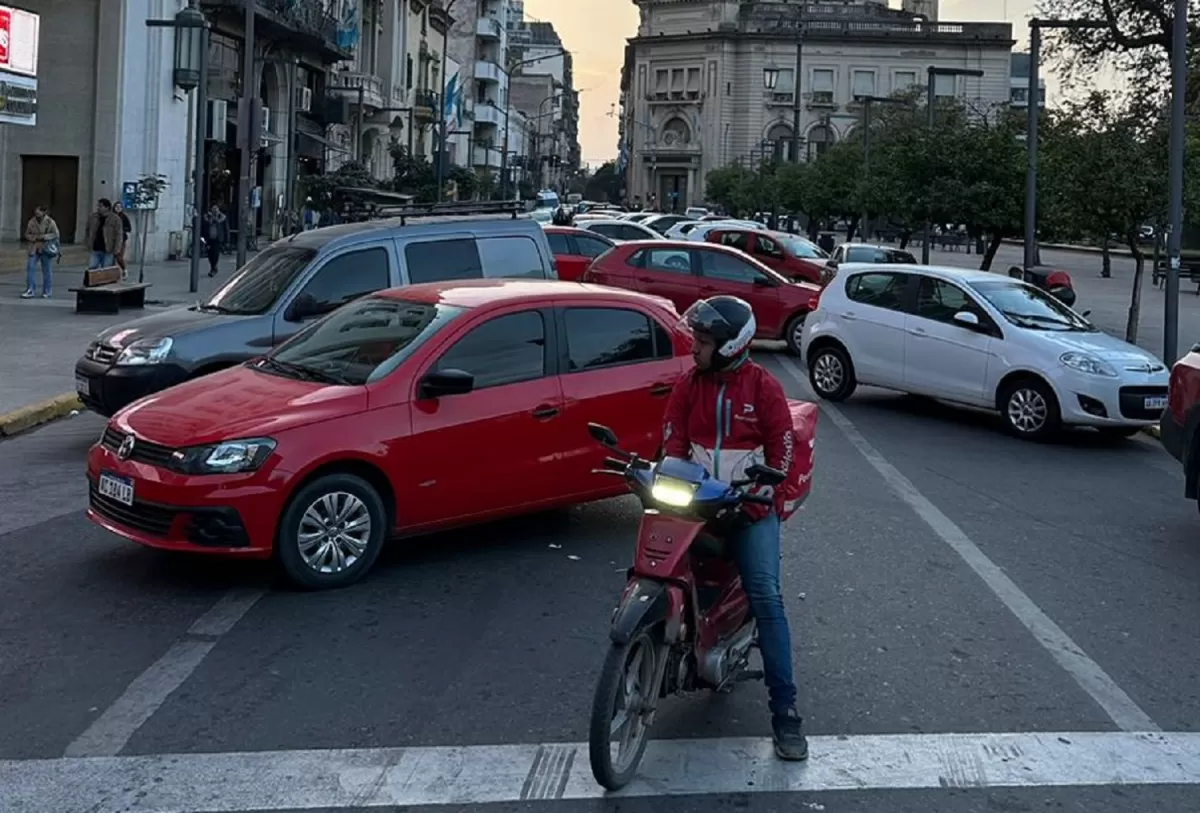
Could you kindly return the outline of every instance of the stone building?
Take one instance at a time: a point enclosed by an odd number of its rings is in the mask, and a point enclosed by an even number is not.
[[[903,10],[889,9],[886,0],[830,0],[798,3],[781,0],[633,0],[641,9],[639,33],[628,41],[622,79],[619,129],[628,198],[678,210],[705,203],[705,174],[735,161],[773,155],[779,160],[792,160],[793,119],[799,105],[801,160],[810,160],[832,144],[851,136],[862,121],[863,105],[853,100],[860,96],[891,96],[925,84],[928,66],[982,70],[983,78],[936,77],[936,96],[962,98],[981,108],[1008,104],[1010,97],[1010,54],[1014,42],[1010,23],[961,23],[938,21],[935,0],[906,0]],[[798,42],[800,48],[799,97],[796,76]],[[764,79],[770,74],[775,81],[772,89]]]

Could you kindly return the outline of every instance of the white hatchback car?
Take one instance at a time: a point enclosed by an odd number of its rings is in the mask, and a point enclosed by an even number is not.
[[[1052,296],[1026,283],[984,271],[914,265],[854,265],[843,265],[804,323],[802,347],[813,389],[822,398],[839,401],[849,397],[860,383],[998,411],[1010,433],[1023,438],[1045,438],[1062,426],[1089,426],[1114,436],[1130,436],[1140,428],[1157,422],[1166,405],[1169,373],[1162,362],[1147,351],[1104,333]]]

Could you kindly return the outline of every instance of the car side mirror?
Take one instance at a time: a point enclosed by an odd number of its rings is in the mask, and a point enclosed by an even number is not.
[[[303,293],[294,299],[285,312],[285,319],[290,322],[298,322],[321,315],[321,309],[315,298],[311,294]]]
[[[754,278],[753,283],[756,287],[775,287],[775,281],[765,277],[758,276]]]
[[[588,431],[590,436],[601,444],[609,448],[616,448],[618,445],[618,439],[614,432],[608,427],[595,423],[588,423]]]
[[[953,315],[954,322],[960,326],[968,329],[977,330],[981,327],[981,323],[977,315],[968,311],[959,311]]]
[[[447,369],[429,372],[421,381],[418,396],[422,399],[434,399],[446,396],[459,395],[471,392],[474,387],[474,375],[459,369]]]
[[[782,471],[763,464],[754,464],[747,468],[745,472],[746,477],[761,485],[776,486],[782,483],[786,480],[786,474]]]

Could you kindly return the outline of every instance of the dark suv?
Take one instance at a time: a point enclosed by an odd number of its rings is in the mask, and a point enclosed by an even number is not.
[[[136,400],[187,380],[255,358],[295,334],[310,322],[363,295],[398,286],[434,281],[505,277],[557,279],[557,271],[544,231],[535,221],[509,213],[463,216],[460,212],[486,210],[488,206],[437,208],[437,216],[418,217],[414,215],[317,229],[277,241],[246,264],[206,302],[168,310],[104,330],[75,365],[76,389],[82,402],[90,409],[107,417]]]

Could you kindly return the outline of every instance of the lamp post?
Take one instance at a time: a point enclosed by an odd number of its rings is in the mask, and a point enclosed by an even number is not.
[[[796,50],[793,85],[792,157],[792,163],[799,163],[800,159],[802,96],[801,92],[803,67],[803,43],[805,32],[805,11],[806,5],[802,4],[799,8],[797,19]],[[764,69],[764,87],[769,90],[774,90],[777,84],[779,75],[779,69],[772,65]]]
[[[926,98],[928,118],[928,129],[932,133],[936,123],[936,88],[935,81],[938,76],[956,77],[961,76],[978,78],[984,76],[984,72],[980,70],[933,66],[928,66],[927,71],[927,94]],[[922,253],[922,263],[928,265],[930,261],[930,246],[932,231],[932,221],[927,217],[924,227]]]
[[[441,54],[440,78],[441,90],[438,96],[439,102],[438,106],[440,121],[438,128],[435,174],[437,189],[437,203],[443,202],[445,193],[445,161],[448,154],[447,141],[447,120],[448,116],[446,90],[447,85],[446,68],[450,26],[447,26],[443,39]],[[449,0],[445,8],[445,13],[448,18],[457,0]],[[461,95],[464,91],[461,80],[462,69],[460,66],[460,76],[458,91]]]
[[[1036,222],[1038,171],[1038,154],[1039,138],[1038,121],[1040,109],[1039,67],[1042,33],[1043,28],[1072,29],[1097,29],[1106,27],[1106,22],[1080,19],[1064,20],[1046,20],[1034,18],[1029,21],[1030,39],[1030,59],[1027,97],[1027,162],[1026,195],[1024,217],[1024,265],[1027,269],[1037,264],[1037,247]]]
[[[147,27],[174,29],[173,83],[186,92],[195,91],[196,121],[193,191],[193,214],[189,282],[189,293],[198,292],[204,203],[205,147],[207,127],[208,22],[195,0],[189,0],[188,6],[182,9],[170,20],[146,20]]]
[[[870,149],[872,121],[871,116],[872,105],[877,103],[882,104],[893,104],[902,105],[907,103],[902,100],[889,97],[870,95],[857,95],[853,99],[863,105],[863,148],[864,188],[869,188],[870,174]],[[861,216],[860,239],[865,241],[868,235],[869,212],[864,201],[864,210]]]
[[[1178,358],[1178,338],[1179,274],[1181,260],[1185,143],[1185,99],[1187,88],[1188,56],[1188,0],[1175,0],[1171,54],[1172,98],[1170,128],[1170,143],[1168,203],[1170,231],[1168,237],[1168,266],[1165,284],[1164,352],[1163,361],[1171,366]]]

